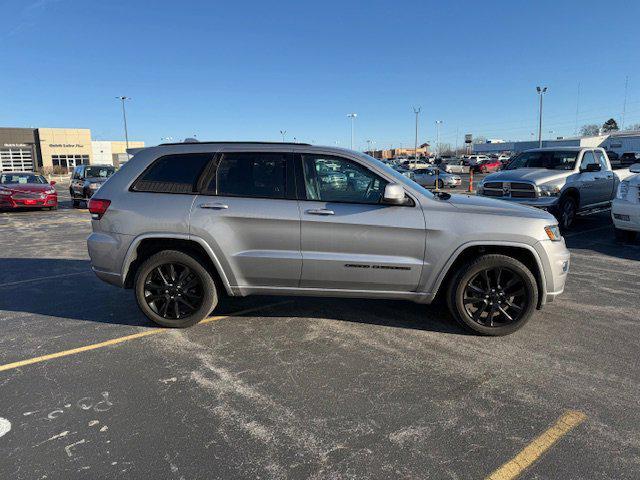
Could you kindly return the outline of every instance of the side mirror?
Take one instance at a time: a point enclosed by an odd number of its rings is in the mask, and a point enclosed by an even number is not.
[[[587,165],[585,169],[582,169],[583,172],[596,172],[601,171],[601,165],[599,164],[591,163]]]
[[[629,168],[629,171],[632,173],[640,173],[640,163],[634,163],[636,164],[632,164]]]
[[[50,181],[50,185],[53,186],[56,184],[56,181],[52,181],[54,180]]]
[[[396,183],[390,183],[386,185],[384,192],[383,199],[384,203],[395,205],[400,205],[405,203],[405,192],[403,188],[400,184]]]

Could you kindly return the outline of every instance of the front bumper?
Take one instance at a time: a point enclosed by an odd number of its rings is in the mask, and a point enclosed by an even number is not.
[[[624,230],[640,232],[640,204],[632,203],[628,201],[619,199],[615,199],[612,204],[611,215],[615,228]]]
[[[10,196],[6,196],[0,197],[0,209],[7,209],[30,208],[46,208],[58,206],[57,194],[53,195],[48,195],[44,198],[36,197],[23,199],[21,198],[17,199]]]
[[[560,295],[564,290],[566,281],[570,266],[570,254],[563,239],[562,241],[554,242],[550,240],[544,240],[539,242],[534,246],[541,260],[544,273],[545,289],[542,304],[552,302],[556,296]]]
[[[496,199],[503,200],[515,203],[534,207],[549,211],[554,211],[558,207],[559,201],[559,197],[547,197],[525,198],[501,197],[489,195],[485,195],[481,193],[478,193],[479,196],[484,196],[488,198],[492,198]]]

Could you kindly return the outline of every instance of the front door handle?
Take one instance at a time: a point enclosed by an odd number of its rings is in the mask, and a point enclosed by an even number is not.
[[[305,214],[306,213],[309,214],[318,215],[322,215],[326,216],[329,215],[333,215],[335,214],[333,210],[326,209],[322,208],[318,209],[312,209],[306,210]]]
[[[228,205],[220,203],[204,203],[199,205],[200,208],[209,209],[219,209],[217,210],[225,209],[229,209]]]

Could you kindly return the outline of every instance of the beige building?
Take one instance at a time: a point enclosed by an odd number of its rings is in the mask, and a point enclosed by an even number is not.
[[[45,128],[37,128],[37,138],[42,166],[44,172],[53,171],[67,171],[77,165],[90,163],[91,153],[92,155],[91,134],[89,129]]]
[[[38,167],[46,173],[65,173],[71,171],[75,166],[83,164],[112,164],[117,166],[130,158],[126,153],[126,141],[104,141],[92,142],[90,129],[56,128],[37,128],[36,133],[36,145],[39,158]],[[129,148],[139,148],[144,147],[144,142],[138,141],[129,141]]]
[[[365,152],[370,154],[376,158],[387,159],[403,157],[410,157],[415,156],[416,150],[413,148],[394,148],[396,149],[377,150],[373,152]],[[420,145],[417,149],[417,153],[418,157],[425,157],[429,155],[429,144],[424,143]]]

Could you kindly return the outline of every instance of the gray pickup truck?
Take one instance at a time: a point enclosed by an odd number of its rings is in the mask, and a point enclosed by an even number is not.
[[[555,215],[562,229],[567,229],[572,226],[577,214],[592,213],[610,208],[618,187],[619,179],[613,172],[604,148],[570,147],[561,148],[543,148],[526,151],[519,154],[508,163],[504,170],[487,176],[480,183],[477,190],[478,195],[502,199],[543,209]]]

